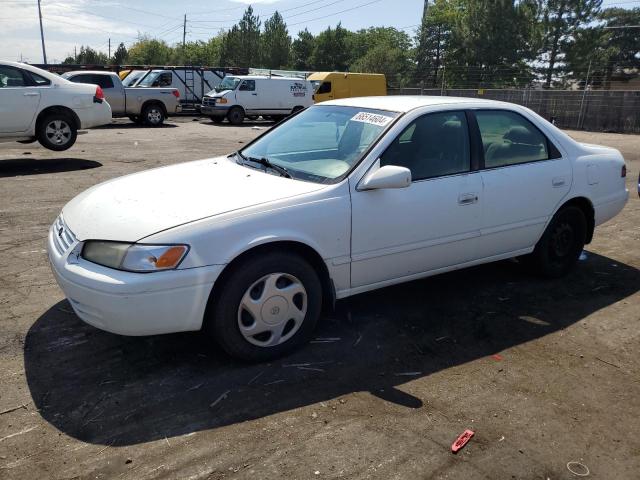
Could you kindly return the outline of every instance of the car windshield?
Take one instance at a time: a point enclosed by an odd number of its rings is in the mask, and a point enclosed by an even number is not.
[[[122,82],[123,86],[127,87],[134,86],[137,81],[147,72],[145,71],[135,71],[130,73],[122,80]]]
[[[241,151],[240,161],[256,160],[282,167],[295,179],[324,183],[332,183],[344,177],[360,160],[365,153],[377,140],[399,113],[358,107],[317,105],[309,108],[264,135]]]
[[[219,93],[226,90],[235,90],[241,81],[241,78],[226,76],[216,88],[215,86],[215,91]]]
[[[318,80],[311,80],[310,82],[312,85],[313,91],[316,92],[321,84],[322,82]]]

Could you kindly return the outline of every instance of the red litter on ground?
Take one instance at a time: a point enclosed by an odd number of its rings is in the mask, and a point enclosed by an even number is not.
[[[474,434],[472,430],[467,429],[458,437],[451,447],[452,453],[456,453],[466,445]]]
[[[492,358],[496,360],[496,361],[500,361],[504,359],[503,358],[502,356],[498,354],[494,354],[493,356],[492,354]]]

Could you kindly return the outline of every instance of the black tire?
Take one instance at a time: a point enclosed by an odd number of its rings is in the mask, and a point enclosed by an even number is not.
[[[220,124],[224,121],[224,117],[216,116],[210,116],[211,121],[215,124]]]
[[[564,276],[575,266],[584,247],[587,233],[587,222],[584,214],[580,208],[573,206],[567,206],[558,211],[554,216],[531,254],[522,259],[534,272],[549,278],[558,278]]]
[[[322,286],[317,273],[307,261],[295,254],[275,252],[250,257],[234,268],[219,287],[214,301],[207,310],[205,321],[205,330],[223,350],[233,357],[244,361],[261,362],[277,358],[297,348],[310,340],[321,313],[322,305]],[[271,346],[259,346],[250,342],[240,329],[240,323],[245,321],[245,311],[240,308],[243,297],[255,288],[256,282],[272,274],[281,274],[293,277],[302,284],[306,293],[306,312],[299,326],[288,328],[292,319],[283,320],[280,324],[284,325],[282,337],[292,334],[279,344]],[[275,333],[269,330],[267,338],[261,336],[260,341],[267,341]],[[258,341],[259,334],[251,337],[253,342]],[[261,308],[270,305],[265,301]],[[263,285],[262,295],[266,294]],[[278,297],[271,295],[270,300]],[[289,316],[287,311],[283,318]]]
[[[166,117],[164,110],[159,104],[153,103],[145,106],[142,111],[141,117],[145,125],[157,127],[162,125]]]
[[[135,115],[129,115],[128,118],[133,122],[137,124],[141,124],[143,123],[143,119],[139,116]]]
[[[235,125],[239,125],[243,123],[245,116],[244,110],[240,107],[235,106],[231,108],[227,114],[227,118],[231,124]]]
[[[73,146],[77,138],[77,129],[75,121],[70,115],[63,113],[52,113],[47,115],[39,121],[36,134],[37,139],[42,146],[50,150],[57,151],[63,151],[68,149]]]

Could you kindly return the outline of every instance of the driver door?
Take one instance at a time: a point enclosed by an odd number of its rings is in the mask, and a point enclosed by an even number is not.
[[[406,188],[359,191],[356,184],[351,183],[352,211],[352,288],[356,288],[420,276],[425,273],[438,271],[476,259],[481,220],[482,182],[479,170],[472,170],[470,140],[465,111],[447,111],[426,114],[411,122],[381,156],[380,165],[396,165],[408,168],[412,175],[412,184]]]
[[[236,100],[237,104],[243,107],[246,112],[250,112],[259,108],[259,97],[256,88],[256,81],[245,79],[238,87],[236,91]]]

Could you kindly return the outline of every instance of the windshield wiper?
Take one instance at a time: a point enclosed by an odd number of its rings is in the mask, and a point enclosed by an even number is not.
[[[242,158],[261,165],[267,168],[274,170],[279,173],[283,177],[288,178],[292,178],[292,177],[288,170],[284,167],[277,164],[271,163],[268,159],[264,157],[260,158],[250,157],[245,157],[238,151],[239,156]]]

